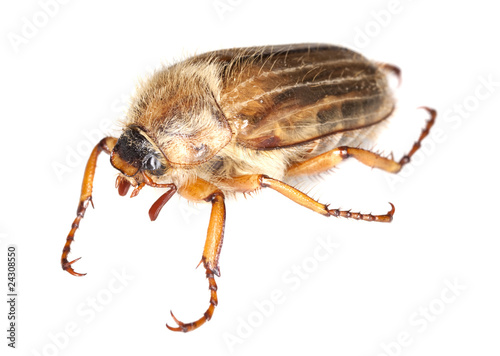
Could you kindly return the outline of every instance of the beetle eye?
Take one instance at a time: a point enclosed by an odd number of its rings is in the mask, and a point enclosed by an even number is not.
[[[161,166],[161,162],[157,159],[155,155],[150,155],[146,157],[143,164],[143,168],[147,170],[153,171],[159,169]]]

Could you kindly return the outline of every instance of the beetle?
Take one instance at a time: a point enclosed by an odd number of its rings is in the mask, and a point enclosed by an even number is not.
[[[395,109],[395,99],[388,78],[390,72],[400,76],[400,69],[390,64],[374,62],[349,49],[326,44],[294,44],[285,45],[227,49],[201,54],[158,70],[139,86],[128,112],[121,137],[104,137],[92,151],[85,169],[77,214],[66,240],[61,259],[62,268],[74,276],[84,276],[73,269],[73,265],[79,258],[67,261],[72,241],[88,206],[92,201],[92,190],[97,160],[101,152],[109,153],[112,166],[118,170],[116,186],[120,195],[126,195],[130,187],[134,187],[130,197],[136,196],[144,186],[167,189],[149,210],[150,219],[155,220],[163,207],[176,192],[192,202],[208,202],[212,205],[206,241],[200,263],[205,268],[210,290],[209,306],[203,316],[194,322],[184,323],[171,314],[177,326],[166,325],[170,330],[187,332],[196,329],[212,318],[217,302],[217,287],[215,276],[220,277],[219,258],[223,240],[225,220],[225,197],[240,193],[250,193],[263,188],[271,188],[297,203],[323,215],[379,222],[391,222],[396,208],[391,202],[391,211],[380,215],[355,213],[348,210],[332,209],[286,183],[287,179],[319,174],[329,170],[350,156],[368,166],[396,174],[408,163],[435,122],[436,111],[426,107],[429,117],[420,135],[407,154],[398,161],[360,147],[369,138],[374,137]]]

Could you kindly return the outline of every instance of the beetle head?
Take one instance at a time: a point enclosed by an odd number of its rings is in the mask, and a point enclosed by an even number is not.
[[[127,127],[119,138],[111,154],[111,164],[125,176],[130,180],[136,183],[135,185],[142,183],[145,179],[141,173],[147,172],[149,176],[155,177],[159,177],[163,175],[167,169],[168,165],[164,156],[161,151],[146,133],[140,128],[134,125]]]

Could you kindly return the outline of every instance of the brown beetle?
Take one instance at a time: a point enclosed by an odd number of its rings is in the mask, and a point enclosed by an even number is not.
[[[107,137],[101,140],[92,152],[86,167],[77,214],[64,247],[61,261],[63,269],[76,276],[84,275],[74,271],[67,257],[76,231],[89,203],[92,203],[92,189],[97,159],[102,150],[111,155],[111,163],[119,172],[116,183],[120,195],[126,195],[130,186],[134,187],[131,197],[136,196],[145,185],[168,189],[153,205],[149,212],[151,220],[155,220],[164,204],[177,192],[190,201],[211,203],[212,207],[206,242],[201,262],[205,268],[211,294],[209,308],[199,320],[186,324],[173,317],[178,327],[167,326],[170,330],[187,332],[198,328],[212,317],[217,301],[217,287],[214,276],[220,276],[218,260],[223,240],[225,220],[225,196],[237,193],[249,193],[265,187],[273,189],[301,205],[323,215],[370,221],[391,222],[395,209],[392,203],[390,212],[383,215],[362,214],[330,208],[282,181],[292,177],[318,174],[329,170],[348,157],[352,157],[366,165],[394,173],[399,172],[417,150],[434,123],[437,112],[426,107],[430,118],[408,154],[396,161],[360,147],[368,137],[373,137],[382,127],[381,123],[393,114],[395,103],[387,78],[387,70],[399,75],[399,69],[392,65],[376,63],[349,49],[323,44],[295,44],[222,50],[196,56],[158,71],[140,86],[129,110],[123,132],[119,138]]]

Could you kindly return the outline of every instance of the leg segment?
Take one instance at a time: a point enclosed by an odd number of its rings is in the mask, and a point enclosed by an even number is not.
[[[230,185],[237,190],[244,193],[254,191],[260,188],[268,187],[280,193],[295,202],[307,208],[325,216],[332,216],[356,219],[357,220],[384,222],[390,222],[395,211],[394,206],[390,202],[391,209],[387,214],[381,215],[354,213],[350,211],[344,211],[337,209],[329,209],[327,205],[319,203],[304,193],[293,187],[283,182],[264,175],[245,175],[229,180],[225,180],[224,183]]]
[[[180,321],[170,312],[178,327],[172,327],[167,324],[167,328],[173,331],[177,331],[188,332],[196,329],[211,319],[218,302],[217,295],[217,286],[214,276],[220,276],[218,261],[223,240],[225,221],[225,206],[223,193],[216,187],[201,179],[197,179],[197,181],[190,185],[179,189],[179,193],[184,197],[193,201],[206,201],[212,203],[212,207],[209,225],[207,233],[207,237],[201,262],[204,266],[206,270],[206,276],[209,282],[209,289],[211,294],[209,307],[201,318],[193,322],[188,323],[184,323]]]
[[[396,76],[396,77],[398,81],[398,86],[401,85],[401,80],[402,82],[401,75],[401,69],[398,67],[392,64],[379,62],[378,64],[381,69],[391,73]]]
[[[391,173],[398,173],[405,164],[409,163],[411,158],[420,147],[422,141],[428,134],[435,121],[436,115],[436,111],[426,107],[422,108],[427,110],[430,116],[418,139],[411,148],[410,152],[401,158],[399,162],[392,159],[384,157],[376,153],[364,149],[342,146],[300,163],[291,166],[287,172],[287,176],[296,176],[317,174],[328,170],[334,167],[343,160],[352,157],[364,164],[373,168],[378,168]]]
[[[92,198],[92,193],[93,183],[97,161],[99,154],[103,151],[109,154],[112,150],[118,139],[111,137],[106,137],[97,144],[93,150],[90,156],[85,170],[79,204],[77,211],[77,216],[74,221],[66,240],[61,259],[62,268],[75,276],[81,276],[85,275],[74,271],[71,265],[80,259],[80,257],[70,262],[68,262],[67,258],[70,251],[70,246],[74,238],[75,233],[79,226],[80,221],[83,217],[90,201],[93,207]]]

